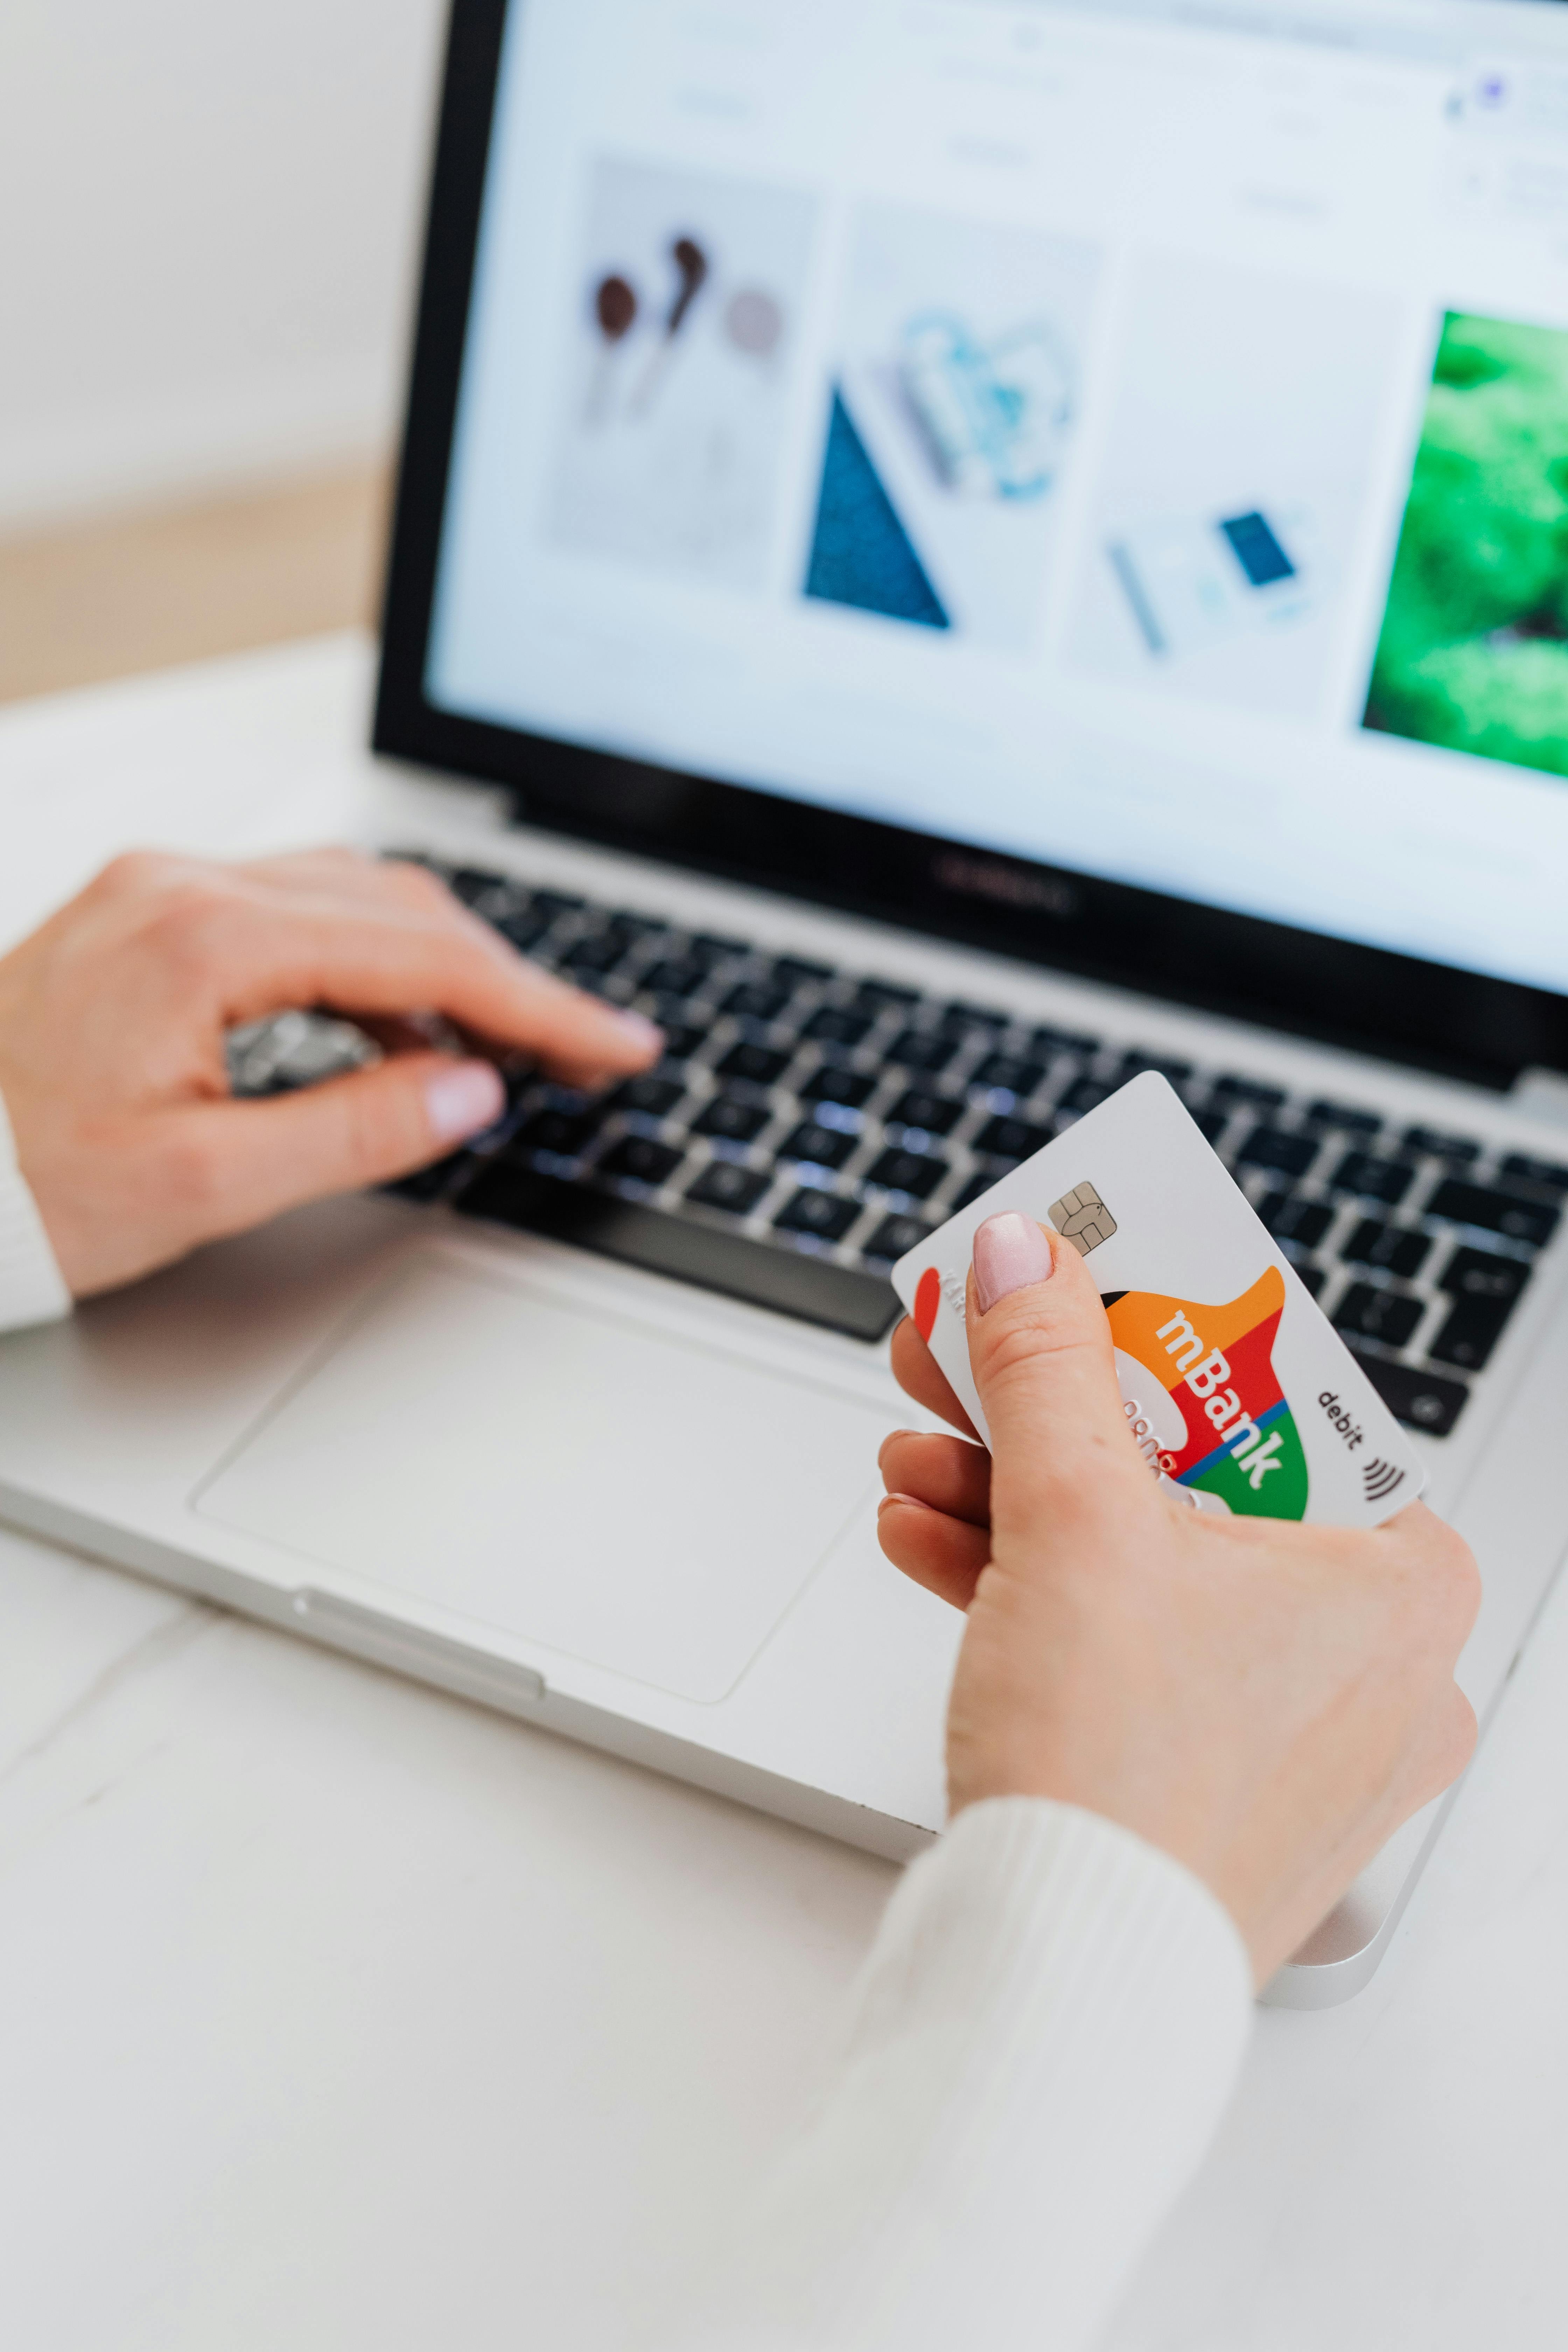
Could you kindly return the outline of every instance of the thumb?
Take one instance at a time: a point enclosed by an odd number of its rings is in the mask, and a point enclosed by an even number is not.
[[[1028,1533],[1146,1507],[1156,1491],[1128,1426],[1118,1386],[1110,1325],[1091,1275],[1072,1245],[1028,1217],[1010,1212],[987,1220],[975,1234],[966,1314],[972,1367],[990,1432],[993,1459],[992,1520],[996,1536]]]
[[[505,1107],[505,1087],[493,1065],[430,1052],[392,1055],[377,1066],[293,1094],[258,1101],[226,1102],[181,1114],[186,1145],[209,1201],[211,1234],[237,1233],[308,1202],[386,1181],[426,1165],[495,1123]]]

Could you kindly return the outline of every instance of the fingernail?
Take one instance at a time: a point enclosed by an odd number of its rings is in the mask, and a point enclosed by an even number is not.
[[[976,1302],[982,1316],[1005,1297],[1050,1278],[1055,1270],[1050,1244],[1041,1225],[1018,1213],[1004,1213],[984,1222],[974,1235],[973,1256]]]
[[[492,1066],[480,1060],[459,1063],[432,1077],[426,1088],[426,1111],[432,1133],[441,1142],[454,1142],[471,1136],[494,1124],[505,1106],[505,1089],[500,1075]]]
[[[644,1051],[662,1051],[664,1041],[663,1032],[653,1021],[634,1011],[616,1010],[614,1017],[629,1040]]]
[[[889,1507],[896,1505],[924,1510],[931,1507],[919,1498],[901,1493],[887,1493],[879,1503],[879,1517]]]

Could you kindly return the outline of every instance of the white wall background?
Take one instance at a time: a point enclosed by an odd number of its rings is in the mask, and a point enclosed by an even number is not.
[[[446,0],[0,0],[0,529],[104,504],[255,477],[379,449],[395,431]]]

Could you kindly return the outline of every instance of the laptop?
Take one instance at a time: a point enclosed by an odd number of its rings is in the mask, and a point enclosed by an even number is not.
[[[1476,1546],[1486,1598],[1461,1679],[1489,1716],[1568,1543],[1560,1432],[1568,1405],[1568,18],[1506,0],[455,0],[386,604],[368,844],[426,862],[519,950],[665,1027],[660,1066],[597,1099],[517,1073],[495,1131],[390,1192],[316,1208],[0,1347],[0,1509],[15,1523],[880,1853],[910,1856],[942,1824],[942,1716],[960,1621],[883,1562],[873,1535],[878,1441],[910,1416],[887,1370],[894,1259],[1136,1072],[1165,1073],[1422,1451],[1434,1503]],[[1321,2006],[1367,1981],[1441,1826],[1441,1803],[1405,1830],[1276,1983],[1276,1999]],[[299,1016],[235,1043],[237,1082],[262,1090],[330,1068],[332,1039]]]

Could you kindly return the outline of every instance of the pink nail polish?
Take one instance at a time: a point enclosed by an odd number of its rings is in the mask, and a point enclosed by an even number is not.
[[[646,1051],[660,1051],[663,1045],[663,1033],[654,1022],[634,1011],[617,1011],[615,1017],[630,1040]]]
[[[1017,1213],[1004,1213],[986,1221],[975,1233],[973,1254],[976,1302],[982,1316],[1003,1298],[1018,1290],[1048,1280],[1055,1272],[1050,1243],[1043,1228],[1035,1221]]]
[[[487,1062],[461,1062],[434,1076],[426,1087],[426,1112],[433,1136],[442,1143],[454,1143],[480,1132],[499,1119],[505,1104],[505,1088],[498,1071]]]

